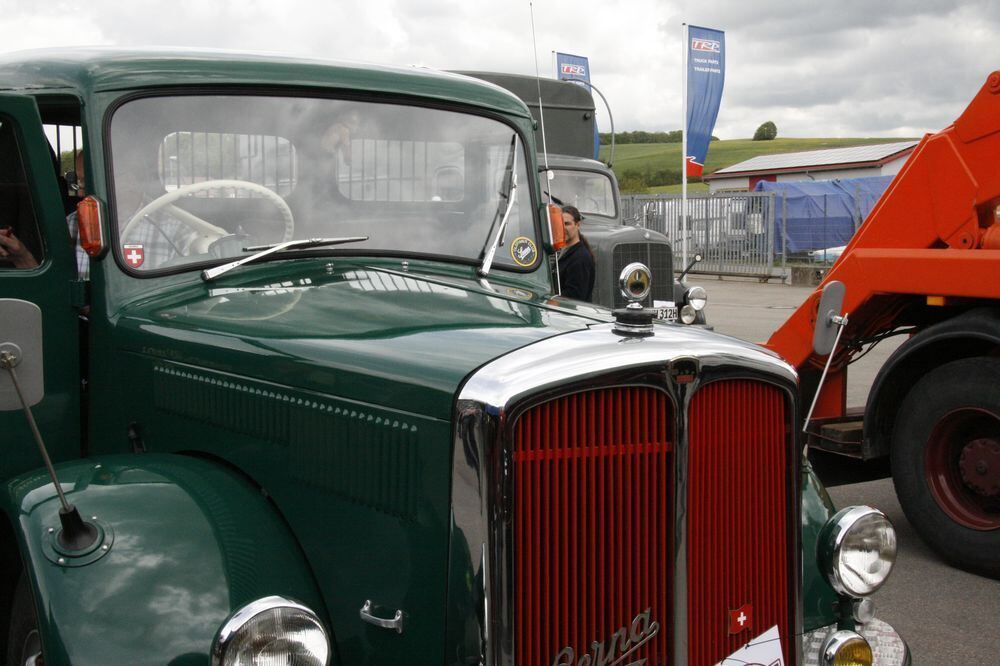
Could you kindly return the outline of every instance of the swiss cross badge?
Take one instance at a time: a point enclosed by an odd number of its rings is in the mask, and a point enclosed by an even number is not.
[[[737,634],[752,627],[752,605],[745,604],[737,609],[728,611],[729,619],[729,634]]]
[[[142,244],[134,245],[127,244],[123,246],[125,261],[130,267],[137,268],[143,264],[144,260],[144,251]]]

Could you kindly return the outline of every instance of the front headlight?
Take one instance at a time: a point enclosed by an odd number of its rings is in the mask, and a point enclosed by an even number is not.
[[[873,666],[873,653],[870,645],[863,637],[852,631],[843,630],[831,634],[824,643],[822,650],[822,666]]]
[[[698,286],[691,286],[685,293],[685,302],[689,305],[696,311],[701,311],[706,307],[708,298],[706,290],[702,287]]]
[[[327,633],[316,614],[308,608],[294,601],[278,596],[271,596],[254,601],[238,610],[222,626],[216,636],[212,648],[212,666],[249,666],[253,664],[293,664],[305,666],[326,666],[330,655],[330,645]]]
[[[891,572],[896,556],[896,537],[894,529],[886,516],[876,509],[865,506],[845,508],[834,515],[824,528],[820,538],[820,564],[831,585],[838,593],[855,597],[868,596],[881,587]]]

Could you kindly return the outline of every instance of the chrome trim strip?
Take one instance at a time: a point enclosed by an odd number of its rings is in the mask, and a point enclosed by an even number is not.
[[[793,368],[771,352],[750,343],[677,324],[657,326],[655,336],[630,338],[615,335],[611,324],[599,324],[584,330],[555,336],[520,349],[486,364],[467,379],[456,400],[452,484],[452,526],[454,543],[450,553],[468,560],[448,564],[472,572],[472,612],[458,618],[449,605],[448,627],[463,635],[479,635],[479,663],[485,666],[512,666],[514,662],[512,513],[510,504],[512,457],[509,447],[510,428],[520,413],[534,405],[575,392],[606,386],[649,386],[668,392],[677,410],[674,509],[675,513],[674,636],[686,636],[687,618],[686,565],[688,406],[698,387],[715,379],[745,377],[769,382],[783,389],[794,407],[798,376]],[[701,371],[693,383],[677,384],[671,380],[670,364],[683,357],[698,359]],[[796,531],[799,523],[798,472],[798,443],[793,439],[788,450],[793,460],[793,516],[789,516]],[[791,573],[796,587],[792,601],[797,632],[801,626],[800,574]],[[674,640],[674,665],[687,663],[686,640]],[[799,415],[790,408],[793,424]],[[797,535],[794,541],[793,555],[798,549]]]
[[[314,611],[298,602],[284,597],[275,595],[258,599],[247,604],[239,609],[226,620],[216,634],[211,647],[211,666],[222,666],[222,660],[231,641],[236,632],[252,619],[263,612],[279,608],[291,608],[304,612],[322,629],[327,645],[327,654],[331,653],[330,639],[327,630]]]

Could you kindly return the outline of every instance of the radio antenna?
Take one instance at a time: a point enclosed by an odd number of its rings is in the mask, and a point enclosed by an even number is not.
[[[544,165],[547,172],[549,168],[547,150],[543,106],[537,55],[537,48],[535,32],[535,27],[533,15],[533,2],[529,1],[529,8],[531,20],[531,27],[533,51],[538,97],[539,113],[539,121],[541,125],[541,131]],[[551,203],[551,193],[549,193],[549,203]]]

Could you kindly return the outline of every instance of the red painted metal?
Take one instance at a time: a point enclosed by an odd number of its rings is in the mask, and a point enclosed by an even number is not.
[[[593,390],[553,400],[527,411],[514,425],[515,650],[517,666],[550,666],[564,648],[563,663],[574,663],[586,654],[596,655],[621,654],[620,641],[610,639],[624,627],[623,641],[632,639],[633,620],[648,608],[651,622],[658,622],[660,631],[631,655],[631,659],[648,658],[647,664],[667,664],[671,651],[673,434],[674,410],[666,395],[652,388],[635,387]]]
[[[755,636],[778,624],[786,663],[791,663],[792,614],[789,581],[794,580],[788,542],[789,526],[789,430],[782,391],[770,385],[748,380],[724,380],[707,384],[693,396],[689,421],[688,572],[688,664],[716,664]],[[752,605],[753,613],[752,629],[730,635],[730,611]]]
[[[1000,446],[996,433],[1000,431],[1000,414],[972,407],[953,411],[943,417],[934,427],[925,446],[925,458],[926,480],[932,496],[938,505],[953,521],[972,530],[989,531],[1000,529],[1000,517],[995,510],[999,493],[993,481],[1000,456],[996,452]],[[993,462],[993,475],[990,475],[990,462]]]
[[[1000,171],[994,167],[1000,144],[996,120],[1000,111],[1000,71],[993,72],[955,124],[923,138],[813,294],[770,337],[766,345],[784,357],[804,375],[818,373],[825,359],[813,354],[812,338],[821,291],[830,281],[842,281],[847,288],[842,311],[850,314],[840,347],[852,351],[836,355],[829,373],[846,383],[847,365],[864,347],[857,342],[869,340],[906,322],[907,305],[918,303],[927,295],[974,299],[1000,299],[1000,233],[996,229],[996,208],[1000,201]],[[835,395],[839,387],[826,382],[820,400],[825,407],[815,415],[819,418],[845,416],[848,406]],[[892,311],[900,316],[885,316]]]

